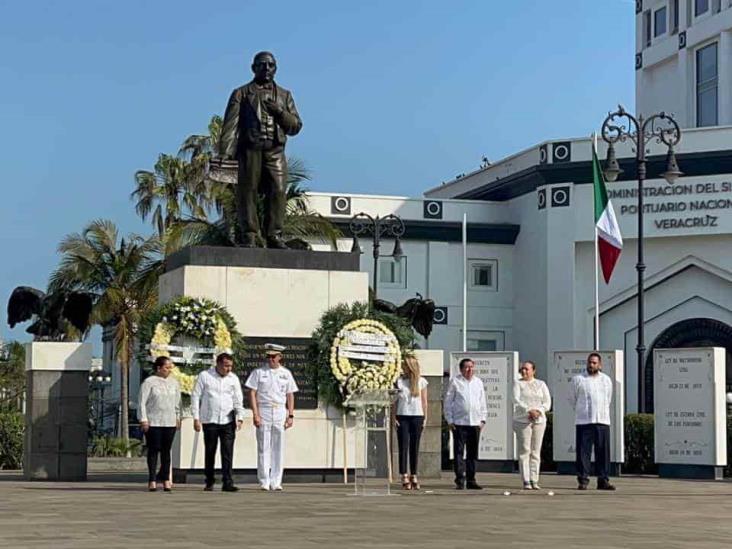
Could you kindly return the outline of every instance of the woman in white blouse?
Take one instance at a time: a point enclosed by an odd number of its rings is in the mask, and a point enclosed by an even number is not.
[[[161,356],[154,361],[154,374],[145,379],[140,388],[138,411],[138,418],[147,441],[148,487],[150,491],[156,491],[158,482],[163,481],[164,491],[169,492],[173,489],[170,477],[171,449],[175,434],[181,423],[181,395],[178,381],[170,376],[173,365],[169,357]],[[160,470],[156,473],[158,454],[160,454]]]
[[[531,361],[524,361],[519,368],[521,379],[515,382],[513,391],[514,409],[514,428],[517,438],[519,457],[519,467],[524,489],[540,490],[539,479],[541,447],[546,425],[546,414],[551,408],[551,398],[547,385],[542,381],[535,378],[536,364]]]
[[[421,489],[417,476],[419,447],[420,440],[427,412],[427,380],[420,375],[420,368],[417,359],[412,356],[407,356],[402,363],[402,376],[397,380],[396,419],[397,436],[399,451],[399,470],[402,480],[402,486],[404,490]],[[408,463],[411,476],[407,472]]]

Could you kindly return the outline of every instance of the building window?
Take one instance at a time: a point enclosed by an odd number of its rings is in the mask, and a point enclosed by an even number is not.
[[[709,0],[695,0],[694,10],[695,18],[705,13],[709,10]]]
[[[497,290],[497,260],[469,260],[469,288],[476,290]]]
[[[666,33],[667,29],[667,9],[665,6],[654,12],[654,38],[662,35]]]
[[[713,43],[696,51],[696,109],[697,127],[712,126],[717,125],[718,121],[718,66],[717,43]]]
[[[379,271],[378,275],[379,287],[397,289],[406,288],[406,276],[407,258],[403,255],[398,262],[393,258],[380,258],[378,267]]]
[[[504,351],[504,332],[482,331],[468,331],[466,341],[467,351]]]
[[[679,0],[672,0],[671,5],[671,11],[672,25],[671,34],[678,32],[679,24]]]
[[[651,13],[649,9],[643,13],[643,27],[644,43],[644,47],[650,47],[652,38],[652,31],[651,27],[652,25],[651,17]]]

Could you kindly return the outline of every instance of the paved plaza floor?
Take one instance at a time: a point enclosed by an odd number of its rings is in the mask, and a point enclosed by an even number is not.
[[[619,490],[615,493],[595,491],[577,492],[572,477],[544,475],[542,492],[517,491],[517,476],[504,474],[480,474],[479,481],[487,487],[483,492],[455,492],[447,474],[440,481],[424,482],[422,492],[388,497],[352,497],[352,487],[335,484],[289,484],[282,493],[259,492],[254,485],[242,485],[239,493],[203,492],[200,484],[177,485],[173,493],[148,493],[141,475],[93,475],[87,483],[24,482],[16,473],[0,473],[0,547],[73,549],[249,547],[258,548],[471,548],[475,547],[608,548],[711,548],[732,547],[732,482],[706,482],[627,477],[614,480]]]

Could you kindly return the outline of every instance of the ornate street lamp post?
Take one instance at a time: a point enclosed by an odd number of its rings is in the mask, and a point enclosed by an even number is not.
[[[640,413],[645,411],[645,381],[644,308],[644,273],[645,269],[643,243],[643,202],[644,182],[646,178],[646,159],[647,147],[653,140],[668,146],[666,165],[666,171],[661,174],[669,184],[673,184],[682,174],[676,162],[674,147],[681,139],[680,127],[669,113],[661,112],[645,119],[641,116],[635,117],[620,106],[617,111],[610,113],[602,124],[602,138],[609,144],[604,173],[607,182],[615,181],[622,172],[617,161],[614,143],[630,141],[635,154],[638,183],[637,218],[638,230],[636,271],[638,291],[637,304],[637,353],[639,380],[638,389],[638,404]]]
[[[398,216],[391,214],[382,217],[378,216],[374,217],[362,212],[353,216],[350,221],[350,230],[353,236],[352,253],[362,253],[358,240],[359,235],[368,234],[372,235],[373,257],[373,298],[377,299],[378,267],[378,257],[392,257],[399,262],[403,256],[400,242],[400,238],[405,232],[404,222]],[[395,245],[391,255],[379,255],[381,238],[395,238]]]
[[[96,394],[96,407],[94,431],[95,436],[99,436],[100,432],[100,425],[104,418],[104,391],[106,386],[110,385],[112,380],[110,375],[106,374],[99,368],[92,367],[88,380],[92,389]]]

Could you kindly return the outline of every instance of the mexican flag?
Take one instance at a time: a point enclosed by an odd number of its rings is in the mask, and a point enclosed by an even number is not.
[[[598,160],[595,147],[593,147],[592,160],[594,196],[594,216],[596,227],[597,246],[604,279],[608,283],[623,246],[622,238],[612,204],[608,197],[604,179],[600,164]]]

